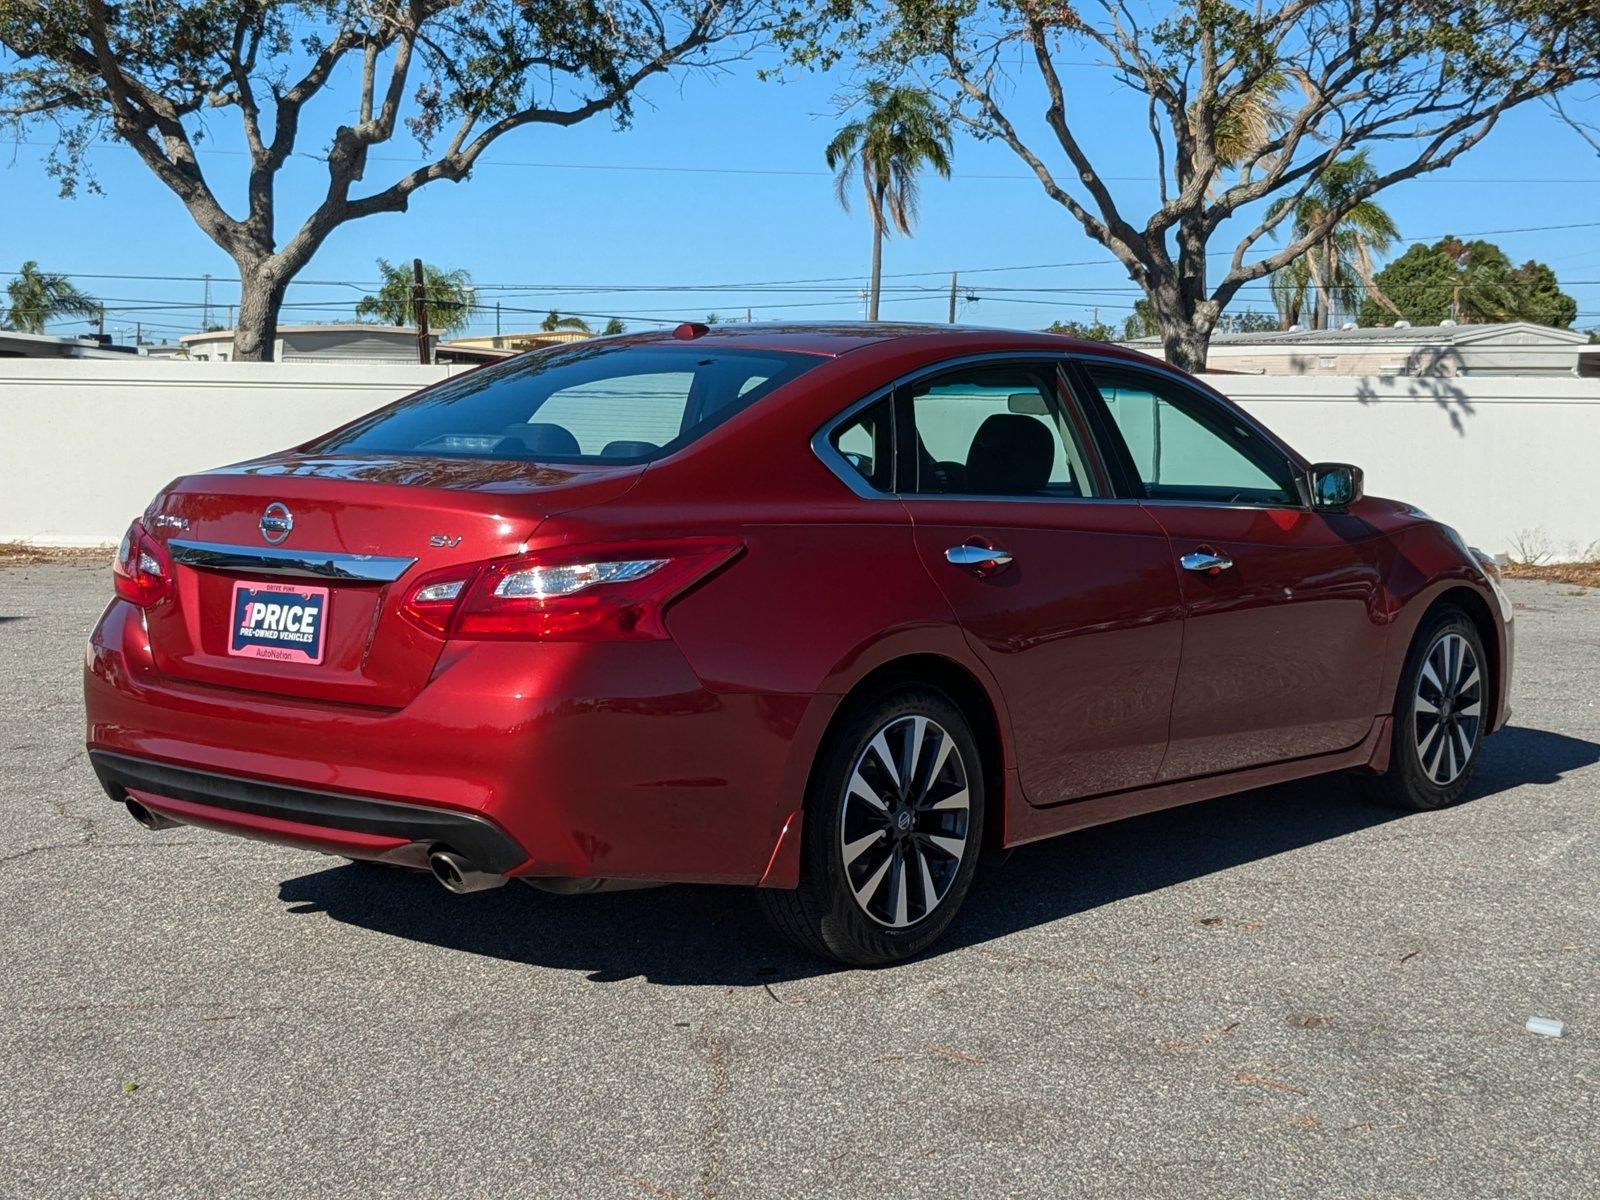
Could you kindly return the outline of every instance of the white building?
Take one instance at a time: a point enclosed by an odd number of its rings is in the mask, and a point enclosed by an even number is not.
[[[282,325],[278,327],[273,358],[279,362],[410,363],[418,362],[418,339],[415,327],[355,323]],[[185,335],[179,339],[190,359],[201,361],[230,361],[233,355],[234,330],[229,329]],[[438,339],[434,334],[430,339],[430,354]]]
[[[1580,374],[1580,348],[1589,340],[1584,333],[1523,322],[1487,324],[1377,327],[1252,333],[1216,333],[1211,340],[1206,369],[1247,374],[1346,376],[1574,376]],[[1159,338],[1139,338],[1122,344],[1157,357],[1163,356]]]

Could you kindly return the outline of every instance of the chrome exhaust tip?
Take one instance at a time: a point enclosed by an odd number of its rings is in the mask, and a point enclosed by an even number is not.
[[[481,891],[503,886],[507,881],[506,876],[477,869],[469,860],[453,851],[439,849],[429,853],[428,864],[434,878],[447,890],[458,895]]]
[[[134,820],[147,830],[157,831],[176,827],[181,823],[152,811],[135,799],[129,798],[124,801],[127,810]]]

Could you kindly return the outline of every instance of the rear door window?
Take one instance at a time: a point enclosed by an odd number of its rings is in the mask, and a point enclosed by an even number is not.
[[[312,451],[553,461],[645,461],[682,447],[714,426],[825,360],[814,355],[656,345],[581,344],[552,352],[535,353],[465,374],[376,412],[310,446]]]
[[[1067,498],[1094,496],[1095,485],[1076,435],[1058,400],[1053,370],[1030,364],[968,367],[915,384],[910,389],[910,406],[914,435],[909,473],[912,485],[901,490],[920,493]]]

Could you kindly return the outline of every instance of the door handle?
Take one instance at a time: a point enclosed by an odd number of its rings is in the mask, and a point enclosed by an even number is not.
[[[1211,549],[1202,547],[1184,555],[1180,560],[1180,564],[1185,570],[1213,574],[1232,568],[1234,564],[1232,559]]]
[[[996,571],[1012,563],[1014,557],[1006,550],[996,547],[968,544],[963,544],[948,548],[945,552],[946,560],[954,565],[974,568],[981,574]]]

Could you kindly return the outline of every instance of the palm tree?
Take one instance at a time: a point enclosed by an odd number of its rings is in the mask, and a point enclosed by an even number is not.
[[[1299,324],[1308,298],[1311,280],[1308,264],[1308,256],[1302,255],[1271,274],[1268,281],[1270,295],[1279,316],[1278,327],[1280,331],[1286,331]]]
[[[613,336],[627,333],[627,324],[617,317],[610,317],[602,331],[603,335],[608,336]]]
[[[1363,287],[1388,308],[1394,308],[1376,287],[1372,269],[1372,254],[1387,252],[1399,235],[1394,221],[1384,209],[1371,200],[1362,200],[1349,209],[1304,255],[1304,269],[1314,296],[1313,328],[1328,329],[1335,300],[1347,313],[1359,306]],[[1278,201],[1268,208],[1269,221],[1288,214],[1292,238],[1299,239],[1324,220],[1328,212],[1345,204],[1357,189],[1377,178],[1365,149],[1330,163],[1310,189],[1290,210],[1288,199]]]
[[[1252,84],[1219,105],[1212,115],[1212,145],[1219,171],[1238,168],[1248,156],[1287,128],[1290,119],[1287,108],[1279,98],[1288,81],[1284,71],[1274,70],[1264,74]],[[1191,105],[1190,124],[1193,129],[1195,114]]]
[[[541,324],[541,329],[546,332],[555,332],[565,330],[572,330],[587,333],[591,331],[586,321],[579,317],[573,316],[563,316],[556,310],[552,308]]]
[[[874,228],[868,318],[876,322],[879,314],[883,241],[892,227],[909,237],[917,214],[919,172],[926,164],[946,179],[950,176],[952,140],[947,120],[937,112],[928,94],[913,87],[874,81],[867,84],[864,95],[868,110],[865,116],[842,127],[824,150],[827,164],[836,174],[836,194],[843,209],[849,210],[848,189],[852,178],[859,174]]]
[[[447,270],[424,263],[423,274],[426,299],[425,307],[430,329],[442,333],[454,332],[469,325],[476,300],[470,273],[465,269]],[[413,268],[394,265],[382,257],[376,262],[382,281],[379,291],[360,300],[355,309],[356,318],[375,320],[398,326],[415,325]]]
[[[37,261],[30,260],[23,263],[19,274],[11,280],[6,289],[9,301],[8,326],[19,331],[36,334],[44,333],[47,322],[69,316],[91,317],[103,310],[98,300],[78,289],[63,275],[39,272]]]

